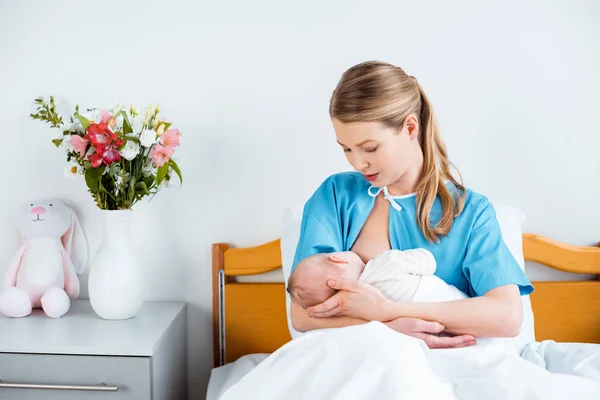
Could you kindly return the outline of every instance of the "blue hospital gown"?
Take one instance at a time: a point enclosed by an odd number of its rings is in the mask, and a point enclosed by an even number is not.
[[[517,284],[522,296],[533,292],[533,287],[508,248],[503,239],[493,206],[485,196],[467,189],[464,210],[455,220],[448,235],[441,237],[439,243],[432,243],[427,240],[417,225],[416,195],[390,196],[389,225],[389,237],[392,248],[401,250],[417,248],[425,248],[432,252],[438,264],[435,275],[472,297],[481,296],[490,290],[506,284]],[[308,256],[323,252],[346,251],[351,249],[374,204],[376,194],[379,189],[372,186],[359,172],[343,172],[331,176],[324,181],[305,204],[302,218],[300,235],[291,270],[302,260]],[[435,224],[441,216],[441,202],[436,198],[430,214],[431,223]],[[451,191],[457,190],[452,183],[446,183]]]

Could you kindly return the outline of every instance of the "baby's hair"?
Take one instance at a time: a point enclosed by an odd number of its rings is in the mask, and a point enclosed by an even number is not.
[[[327,263],[328,254],[316,254],[306,258],[298,264],[288,280],[288,291],[292,299],[304,308],[317,305],[338,292],[327,285],[327,280],[328,272],[332,271],[328,268],[337,268],[333,265]]]

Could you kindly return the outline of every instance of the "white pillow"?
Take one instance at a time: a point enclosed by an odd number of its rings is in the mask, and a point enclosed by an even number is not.
[[[285,210],[283,221],[283,226],[280,245],[281,246],[282,262],[282,267],[284,279],[286,286],[288,281],[300,233],[302,214],[302,209],[295,209],[290,207]],[[293,329],[290,315],[291,299],[289,294],[286,289],[286,309],[288,328],[293,339],[295,339],[303,334]]]
[[[509,249],[523,270],[525,270],[522,243],[522,225],[525,219],[523,211],[515,207],[504,205],[494,205],[503,238]],[[288,281],[297,244],[299,239],[302,215],[302,207],[288,207],[284,213],[281,240],[282,266],[285,282]],[[514,340],[515,349],[520,353],[526,345],[535,340],[533,313],[531,306],[529,295],[522,296],[524,318],[521,332]],[[290,313],[291,299],[286,290],[286,303],[288,327],[293,340],[303,334],[294,330],[291,323]]]

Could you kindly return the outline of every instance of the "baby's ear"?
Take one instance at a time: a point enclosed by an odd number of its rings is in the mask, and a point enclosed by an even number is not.
[[[348,261],[337,256],[332,254],[332,255],[329,256],[329,260],[335,263],[342,264],[346,264],[350,263]]]

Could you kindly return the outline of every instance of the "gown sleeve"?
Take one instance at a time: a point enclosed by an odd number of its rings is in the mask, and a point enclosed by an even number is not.
[[[326,180],[315,192],[307,202],[304,207],[301,224],[299,238],[290,272],[294,271],[298,263],[307,257],[319,253],[326,253],[342,251],[343,244],[339,218],[337,211],[335,191],[333,186],[329,180]]]
[[[479,207],[474,224],[469,236],[465,257],[463,263],[463,271],[470,285],[471,296],[481,296],[493,289],[504,285],[513,284],[518,285],[521,295],[530,294],[533,290],[531,283],[513,256],[503,239],[495,211],[491,203],[486,198]]]

